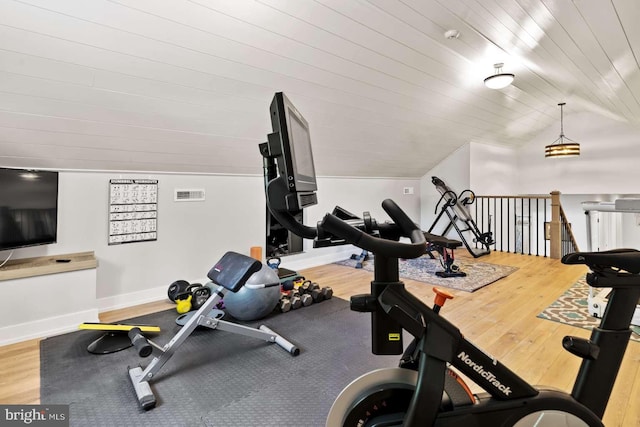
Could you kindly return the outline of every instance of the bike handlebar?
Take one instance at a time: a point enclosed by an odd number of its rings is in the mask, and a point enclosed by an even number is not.
[[[417,258],[425,253],[427,244],[423,233],[398,205],[390,199],[385,199],[381,205],[401,231],[403,237],[408,237],[412,243],[402,243],[390,240],[374,237],[350,225],[332,214],[326,214],[320,225],[323,229],[336,236],[343,239],[347,242],[366,250],[383,256],[397,258]]]

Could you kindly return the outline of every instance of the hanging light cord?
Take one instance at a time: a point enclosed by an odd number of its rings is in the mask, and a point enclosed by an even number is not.
[[[566,103],[559,103],[558,105],[561,111],[561,128],[559,137],[552,144],[545,146],[545,157],[556,157],[575,156],[580,154],[580,145],[564,135],[564,120],[563,107]],[[565,138],[569,142],[565,142]]]
[[[569,138],[564,135],[563,118],[563,106],[567,104],[565,103],[559,103],[558,106],[560,106],[561,112],[561,131],[559,137],[551,145],[555,145],[559,140],[560,144],[564,144],[565,139],[574,143],[576,143],[575,141],[570,138]]]

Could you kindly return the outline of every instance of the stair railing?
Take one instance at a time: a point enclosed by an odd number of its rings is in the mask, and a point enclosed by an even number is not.
[[[560,193],[555,191],[547,195],[489,196],[475,196],[475,221],[481,231],[492,231],[494,243],[493,250],[498,251],[548,257],[558,260],[562,255],[579,250],[576,242],[560,203]]]

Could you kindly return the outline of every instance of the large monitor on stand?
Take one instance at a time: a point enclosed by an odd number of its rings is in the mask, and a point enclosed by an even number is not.
[[[277,92],[274,97],[270,106],[270,114],[272,126],[272,133],[268,135],[268,141],[260,145],[260,150],[265,162],[263,162],[267,200],[267,235],[266,256],[277,256],[300,252],[302,251],[302,237],[312,239],[316,237],[315,229],[302,226],[302,210],[317,203],[316,191],[317,187],[308,122],[282,92]]]
[[[286,206],[279,206],[278,209],[285,209],[290,212],[295,212],[317,203],[316,192],[317,188],[314,164],[308,122],[282,92],[276,93],[270,106],[270,113],[273,133],[268,136],[271,153],[280,153],[275,157],[281,182],[286,184],[286,189],[277,190],[286,192],[284,199]]]
[[[390,318],[382,308],[378,306],[377,297],[389,286],[404,286],[398,279],[398,258],[414,258],[424,253],[426,246],[423,234],[392,200],[386,200],[381,205],[394,222],[379,223],[365,213],[361,219],[339,207],[335,208],[332,214],[327,214],[315,228],[303,224],[300,214],[303,209],[317,203],[315,172],[307,122],[298,111],[282,93],[276,93],[270,109],[273,131],[268,137],[268,141],[259,145],[263,159],[267,205],[270,213],[277,222],[295,235],[312,240],[315,247],[335,246],[350,243],[375,253],[375,268],[371,294],[353,297],[351,308],[357,311],[372,312],[372,351],[376,354],[401,354],[403,350],[402,339],[402,330],[398,322]],[[398,242],[401,236],[410,237],[412,244]]]

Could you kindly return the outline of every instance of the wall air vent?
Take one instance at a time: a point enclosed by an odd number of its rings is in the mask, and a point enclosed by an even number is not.
[[[174,201],[178,202],[187,201],[205,201],[205,189],[174,189]]]

